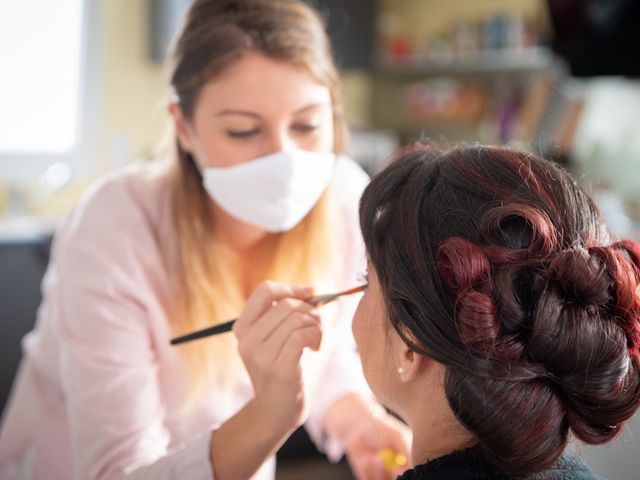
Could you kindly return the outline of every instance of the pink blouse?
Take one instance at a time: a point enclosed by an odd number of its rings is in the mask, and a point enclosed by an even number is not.
[[[169,345],[172,333],[169,327],[170,272],[165,259],[166,245],[176,239],[169,223],[169,198],[164,176],[152,173],[152,168],[130,167],[103,180],[93,187],[57,230],[50,264],[43,282],[43,299],[34,330],[23,339],[24,355],[0,431],[0,479],[23,478],[48,479],[213,479],[209,455],[210,432],[240,409],[254,394],[246,372],[242,370],[231,386],[212,385],[191,409],[185,410],[187,383],[184,361],[177,348]],[[335,459],[342,455],[340,446],[320,430],[325,410],[338,398],[350,392],[369,394],[352,341],[350,323],[358,298],[347,298],[323,308],[324,335],[320,350],[303,354],[303,370],[312,405],[306,428],[316,443]],[[353,161],[342,157],[337,163],[332,185],[344,220],[347,272],[344,288],[356,285],[357,274],[364,269],[364,252],[360,237],[357,210],[359,198],[368,178]],[[275,459],[270,457],[253,478],[266,479],[274,477]]]

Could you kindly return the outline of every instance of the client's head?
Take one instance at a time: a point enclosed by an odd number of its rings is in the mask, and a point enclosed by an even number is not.
[[[402,150],[392,164],[372,180],[361,199],[360,220],[369,259],[369,285],[352,325],[368,382],[382,401],[410,424],[419,443],[421,431],[432,432],[433,455],[476,444],[490,461],[506,473],[524,474],[541,470],[554,463],[566,447],[571,432],[586,443],[605,443],[616,435],[640,405],[640,300],[637,290],[640,279],[640,245],[629,240],[612,243],[592,201],[560,167],[532,155],[504,148],[475,146],[442,150],[424,144]]]

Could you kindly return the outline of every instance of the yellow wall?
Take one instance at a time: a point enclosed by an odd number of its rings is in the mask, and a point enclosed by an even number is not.
[[[166,103],[169,92],[162,65],[154,63],[149,59],[147,41],[149,23],[148,6],[150,2],[143,0],[101,0],[99,10],[101,21],[101,66],[102,84],[100,90],[99,108],[101,115],[99,138],[99,158],[101,170],[108,170],[128,157],[146,155],[155,148],[163,132],[166,120]]]
[[[341,76],[343,91],[345,117],[348,123],[352,127],[366,127],[370,125],[372,114],[371,110],[372,106],[371,97],[373,93],[373,87],[371,75],[365,71],[355,70],[341,72]]]

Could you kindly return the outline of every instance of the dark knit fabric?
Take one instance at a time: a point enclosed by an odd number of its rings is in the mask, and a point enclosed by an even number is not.
[[[544,471],[524,477],[515,477],[502,473],[489,463],[478,447],[475,447],[460,451],[435,459],[405,472],[396,479],[399,480],[514,480],[602,480],[601,478],[593,474],[583,462],[567,454],[563,455],[554,466]]]

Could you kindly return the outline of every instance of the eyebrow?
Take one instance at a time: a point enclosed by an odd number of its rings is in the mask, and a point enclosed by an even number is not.
[[[233,110],[227,109],[216,113],[215,116],[239,115],[248,116],[255,118],[261,118],[261,116],[254,112],[241,110]]]
[[[216,113],[215,116],[239,115],[248,116],[255,118],[263,118],[258,113],[250,111],[244,110],[226,109]],[[305,112],[324,105],[324,102],[318,102],[309,104],[295,111],[293,115],[297,115]]]

